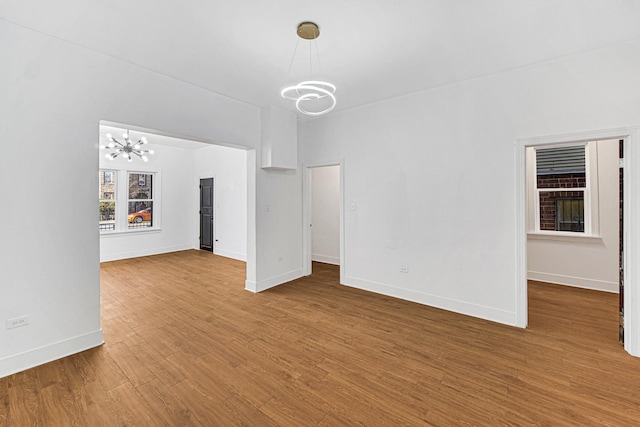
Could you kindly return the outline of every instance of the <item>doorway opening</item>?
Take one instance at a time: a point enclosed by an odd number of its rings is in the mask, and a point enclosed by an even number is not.
[[[603,283],[611,289],[599,289],[617,293],[619,284],[624,283],[627,287],[619,300],[624,320],[624,330],[623,334],[625,350],[635,356],[640,356],[639,340],[640,324],[635,313],[640,307],[639,302],[630,297],[638,295],[638,288],[633,280],[638,273],[638,266],[634,257],[640,248],[636,243],[640,235],[638,220],[630,213],[637,213],[635,195],[640,188],[636,181],[635,173],[629,165],[640,162],[637,144],[639,137],[638,128],[626,128],[523,139],[516,140],[517,240],[516,326],[528,327],[528,276],[535,264],[528,251],[535,252],[529,244],[532,234],[536,243],[541,240],[559,243],[558,250],[567,252],[572,243],[602,247],[606,245],[614,249],[608,253],[610,270],[608,277],[613,277],[609,283]],[[610,162],[607,166],[610,170],[611,191],[608,197],[616,200],[611,203],[597,198],[603,194],[593,194],[595,187],[590,189],[591,195],[585,193],[584,212],[585,223],[574,229],[580,231],[584,225],[586,233],[547,233],[541,229],[540,222],[540,192],[531,185],[527,185],[527,177],[536,171],[536,163],[527,162],[527,152],[548,147],[560,147],[612,139],[609,149]],[[601,221],[616,221],[616,231],[605,239],[600,233]],[[625,167],[619,172],[619,140],[622,140]],[[622,217],[619,213],[618,196],[623,196]],[[620,175],[624,181],[624,195],[620,195]],[[613,327],[610,333],[611,339],[617,339],[617,330]],[[598,263],[597,253],[593,258],[590,264]],[[625,266],[618,272],[618,260]],[[594,165],[587,159],[587,170]],[[596,163],[595,167],[603,169],[604,165]],[[591,286],[582,286],[578,283],[573,286],[599,288]],[[533,205],[527,202],[536,201]],[[608,203],[603,207],[602,202]]]
[[[129,130],[135,138],[146,137],[155,154],[147,162],[139,161],[128,162],[120,158],[110,161],[101,153],[97,172],[100,180],[99,253],[101,262],[105,262],[199,248],[215,251],[218,255],[246,262],[246,283],[254,283],[256,275],[255,195],[256,189],[255,171],[257,162],[255,150],[237,146],[226,146],[208,141],[122,123],[100,121],[98,138],[102,145],[108,142],[107,133],[118,135]],[[204,234],[211,239],[199,242],[199,186],[201,178],[210,178],[218,191],[210,194],[208,219],[211,231]],[[143,203],[153,208],[148,217],[137,218]],[[142,197],[139,189],[148,187],[153,189]],[[218,203],[217,217],[213,216],[215,199]],[[213,218],[218,226],[220,235],[215,234]],[[116,192],[116,185],[123,190]]]
[[[331,162],[333,163],[322,164],[305,167],[304,184],[304,251],[303,259],[305,264],[304,269],[305,276],[312,274],[313,261],[340,266],[340,283],[343,282],[344,269],[343,232],[343,171],[342,162]]]

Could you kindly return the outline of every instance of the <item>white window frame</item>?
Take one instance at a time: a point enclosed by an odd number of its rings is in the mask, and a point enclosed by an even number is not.
[[[528,215],[528,235],[534,237],[551,238],[555,237],[562,238],[600,238],[599,218],[598,177],[597,141],[581,141],[568,143],[531,146],[526,148],[527,193],[530,201]],[[536,149],[578,146],[585,145],[585,187],[568,188],[537,188],[537,172]],[[559,191],[584,191],[584,232],[545,230],[540,230],[540,192],[556,192]]]
[[[156,173],[147,171],[138,171],[128,170],[126,180],[127,184],[127,193],[126,206],[127,214],[126,216],[127,222],[126,226],[128,230],[141,231],[143,230],[154,229],[155,221],[155,206],[156,184]],[[152,227],[132,227],[128,221],[129,212],[128,211],[130,202],[138,203],[136,202],[151,202],[152,210]],[[146,175],[151,175],[151,193],[149,198],[145,199],[131,199],[129,192],[129,175],[136,174],[138,175],[138,186],[147,186]]]
[[[148,233],[161,231],[161,197],[162,193],[161,188],[161,173],[157,171],[153,170],[138,169],[134,170],[111,168],[101,168],[101,170],[107,170],[116,172],[116,188],[115,192],[116,208],[116,216],[115,229],[107,231],[100,231],[101,237],[115,236],[125,234]],[[128,217],[128,179],[129,173],[145,174],[149,174],[153,175],[153,187],[152,191],[153,209],[153,226],[141,228],[128,228]]]

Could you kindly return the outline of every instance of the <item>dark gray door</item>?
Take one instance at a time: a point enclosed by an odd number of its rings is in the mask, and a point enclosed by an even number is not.
[[[213,211],[213,200],[214,196],[213,187],[213,178],[200,179],[200,249],[211,251],[213,251],[213,228],[214,224]]]

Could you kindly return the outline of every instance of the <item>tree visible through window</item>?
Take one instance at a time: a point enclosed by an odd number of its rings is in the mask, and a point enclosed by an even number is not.
[[[99,227],[100,231],[111,231],[115,230],[116,195],[116,171],[104,170],[100,169],[99,172]]]

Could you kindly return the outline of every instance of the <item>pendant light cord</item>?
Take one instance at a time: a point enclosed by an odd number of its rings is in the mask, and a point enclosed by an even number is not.
[[[293,53],[286,79],[287,85],[290,81],[290,76],[293,64],[295,59],[299,41],[299,38],[296,39],[296,44],[294,48],[294,53]]]

